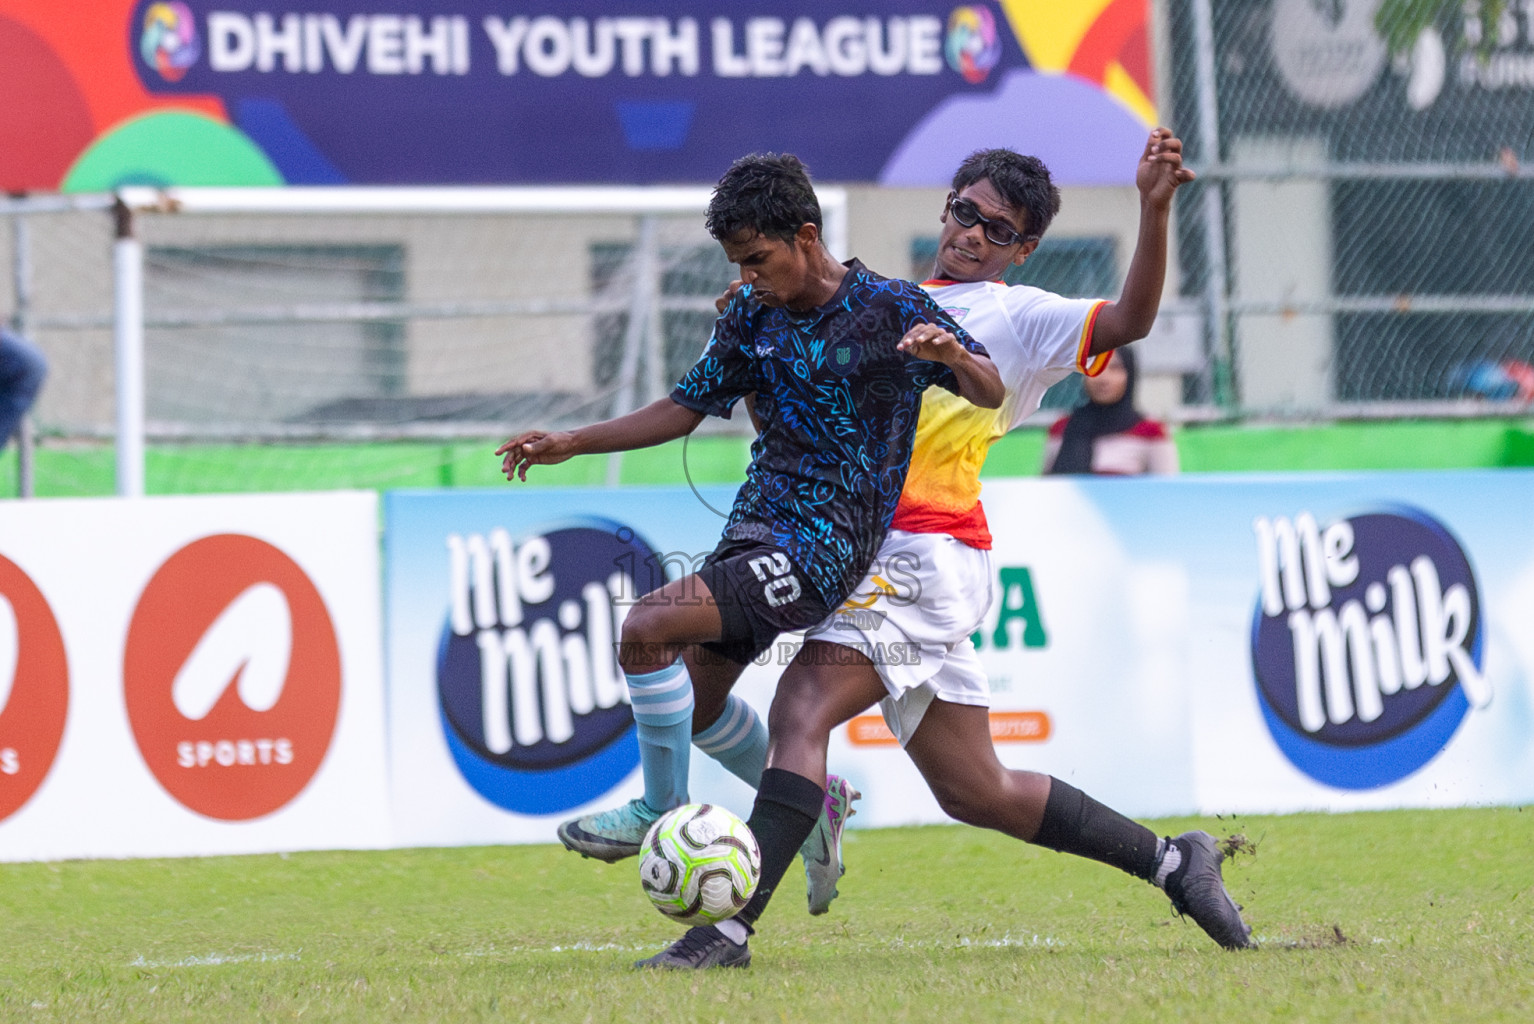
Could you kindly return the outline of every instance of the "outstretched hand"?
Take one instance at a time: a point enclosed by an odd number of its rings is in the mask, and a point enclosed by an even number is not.
[[[574,436],[570,432],[534,430],[523,433],[507,440],[496,449],[495,454],[503,457],[503,473],[509,481],[515,478],[525,481],[529,466],[558,464],[578,454],[575,450]]]
[[[1182,165],[1182,142],[1169,128],[1159,127],[1151,132],[1137,167],[1136,183],[1143,199],[1154,205],[1165,207],[1170,205],[1175,189],[1196,179],[1196,173]]]
[[[897,350],[917,358],[951,365],[968,354],[968,350],[960,345],[955,335],[940,326],[932,324],[918,324],[907,332],[897,345]]]
[[[735,296],[743,286],[743,281],[736,279],[731,281],[724,292],[716,298],[715,304],[717,312],[722,315]]]

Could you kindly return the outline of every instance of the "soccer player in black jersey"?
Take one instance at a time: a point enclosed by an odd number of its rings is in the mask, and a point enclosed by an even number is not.
[[[694,929],[641,966],[678,969],[744,966],[751,961],[747,941],[780,879],[767,865],[786,865],[825,807],[848,812],[833,783],[820,792],[828,735],[837,725],[882,699],[885,717],[946,811],[959,821],[996,829],[1026,842],[1104,862],[1156,885],[1223,947],[1251,947],[1250,929],[1223,885],[1217,843],[1202,830],[1164,839],[1063,781],[1040,773],[1006,769],[997,758],[989,732],[990,681],[968,638],[990,603],[990,536],[979,501],[979,467],[989,445],[1036,408],[1045,388],[1074,369],[1089,375],[1100,372],[1108,352],[1145,335],[1154,321],[1164,282],[1169,213],[1176,188],[1195,177],[1181,162],[1181,141],[1165,127],[1151,132],[1135,174],[1142,198],[1142,229],[1119,301],[1071,300],[1000,280],[1008,265],[1024,263],[1059,209],[1060,197],[1043,162],[1006,150],[980,150],[961,163],[944,207],[936,271],[925,287],[989,348],[1009,393],[1000,415],[927,394],[913,462],[892,528],[874,565],[902,565],[903,584],[894,589],[873,569],[847,605],[813,631],[779,683],[771,711],[771,753],[764,728],[739,725],[738,698],[700,684],[697,696],[698,746],[722,761],[752,749],[764,794],[770,781],[780,796],[752,821],[765,863],[757,893],[736,918]],[[830,903],[841,868],[834,843],[825,846],[823,871],[805,854],[811,912]],[[917,648],[918,657],[884,658],[878,651]]]
[[[645,795],[617,808],[564,822],[557,832],[567,848],[608,861],[635,854],[651,822],[686,799],[696,678],[725,689],[781,633],[814,626],[840,605],[865,573],[886,532],[904,483],[923,390],[934,383],[988,409],[998,406],[1004,394],[1000,376],[980,347],[915,284],[881,278],[855,260],[838,264],[822,244],[820,208],[803,165],[791,155],[753,155],[737,161],[721,179],[708,206],[707,227],[739,269],[743,287],[725,310],[702,357],[667,397],[630,414],[572,431],[529,431],[511,438],[497,449],[506,478],[524,477],[530,466],[562,462],[574,455],[632,450],[689,434],[707,414],[728,417],[737,401],[752,394],[760,433],[721,542],[695,574],[668,583],[637,601],[624,621],[618,652],[637,722]],[[757,805],[783,799],[763,780]]]

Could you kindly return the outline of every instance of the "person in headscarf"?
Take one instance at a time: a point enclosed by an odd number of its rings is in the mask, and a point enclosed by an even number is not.
[[[1177,448],[1163,424],[1143,416],[1135,407],[1136,363],[1133,351],[1128,346],[1114,351],[1107,367],[1097,376],[1083,379],[1089,401],[1052,425],[1045,444],[1044,469],[1045,474],[1086,474],[1109,475],[1171,474],[1179,471]]]

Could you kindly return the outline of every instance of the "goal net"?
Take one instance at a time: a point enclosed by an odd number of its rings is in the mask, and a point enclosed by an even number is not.
[[[364,442],[489,440],[522,428],[569,426],[620,414],[664,396],[702,351],[733,269],[703,227],[708,188],[131,189],[121,192],[143,253],[143,392],[145,433],[151,444],[314,446]],[[111,220],[98,200],[85,209],[11,215],[17,293],[27,293],[25,328],[44,340],[53,366],[36,418],[45,444],[116,440]],[[820,189],[828,243],[836,251],[845,247],[845,198],[837,188]],[[741,419],[704,428],[718,433],[750,429]]]

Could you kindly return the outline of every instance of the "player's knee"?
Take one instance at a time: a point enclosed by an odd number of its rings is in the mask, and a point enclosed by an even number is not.
[[[652,606],[641,603],[631,608],[621,627],[620,640],[626,645],[646,642],[655,639],[660,617]]]
[[[776,735],[791,736],[807,736],[822,732],[829,733],[830,726],[826,724],[824,709],[808,687],[781,687],[775,697],[769,713],[769,730]]]
[[[775,734],[795,734],[801,731],[809,716],[806,702],[797,698],[794,694],[780,690],[775,696],[769,712],[769,730]]]
[[[989,827],[989,815],[984,803],[975,799],[969,794],[953,789],[942,788],[933,790],[942,812],[960,823],[978,827]]]
[[[621,669],[630,673],[650,671],[665,664],[668,659],[661,658],[660,653],[667,645],[664,616],[661,610],[641,603],[633,608],[625,619],[621,631],[618,649],[618,658]]]
[[[997,806],[994,786],[986,785],[984,780],[971,778],[967,779],[955,779],[929,780],[933,794],[943,812],[960,823],[983,828],[996,828],[998,823]]]

